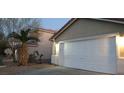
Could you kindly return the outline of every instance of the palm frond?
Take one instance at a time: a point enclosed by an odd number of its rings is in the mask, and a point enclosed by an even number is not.
[[[13,32],[9,34],[8,37],[9,38],[13,38],[11,37],[18,39],[20,39],[21,36],[17,33],[15,32]]]
[[[26,36],[26,34],[24,30],[21,30],[20,32],[21,36],[24,36],[22,37]]]
[[[15,32],[12,33],[8,35],[8,38],[11,38],[12,37],[19,40],[24,43],[31,40],[38,41],[36,42],[40,41],[38,38],[31,36],[28,35],[31,30],[32,29],[29,29],[25,30],[21,30],[20,33],[21,34],[19,34]]]
[[[30,37],[32,36],[28,37],[27,38],[28,41],[33,40],[39,42],[40,40],[38,38],[34,37]]]
[[[32,29],[28,29],[26,30],[21,30],[20,32],[23,37],[23,35],[27,36],[28,34],[31,30]]]
[[[28,34],[31,30],[32,29],[28,29],[24,31],[26,32],[25,33],[28,35]]]

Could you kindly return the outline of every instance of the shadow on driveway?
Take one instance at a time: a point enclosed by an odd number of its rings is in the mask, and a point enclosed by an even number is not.
[[[42,69],[35,70],[22,73],[19,74],[23,75],[103,75],[103,73],[99,73],[90,71],[82,70],[70,68],[58,66],[54,66],[50,67]]]

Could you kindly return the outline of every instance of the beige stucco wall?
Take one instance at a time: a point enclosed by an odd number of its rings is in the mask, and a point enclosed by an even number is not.
[[[105,34],[112,33],[120,32],[124,32],[124,25],[115,23],[102,21],[93,19],[79,19],[67,29],[55,40],[56,42],[64,40],[68,40],[78,38],[90,36]]]
[[[43,59],[51,59],[52,49],[52,43],[53,42],[49,41],[49,38],[54,34],[45,32],[40,32],[39,35],[40,42],[38,42],[38,46],[36,47],[29,47],[29,54],[34,53],[32,52],[37,51],[41,54],[42,52],[43,56]]]

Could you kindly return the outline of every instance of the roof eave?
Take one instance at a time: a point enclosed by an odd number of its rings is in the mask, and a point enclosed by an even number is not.
[[[107,19],[103,18],[105,19],[101,18],[89,18],[91,19],[95,19],[96,20],[109,22],[121,24],[124,24],[124,22],[115,20],[109,19],[105,18]]]
[[[56,39],[62,32],[63,34],[64,29],[65,30],[75,22],[78,18],[73,18],[69,20],[61,29],[52,36],[49,40],[52,41]]]
[[[48,40],[53,41],[62,33],[70,26],[79,18],[73,18],[68,22],[56,33]],[[124,22],[113,20],[109,19],[97,18],[90,18],[88,19],[92,19],[96,20],[109,22],[121,24],[124,24]]]

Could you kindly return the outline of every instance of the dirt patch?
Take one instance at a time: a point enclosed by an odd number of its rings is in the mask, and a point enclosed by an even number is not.
[[[45,68],[53,67],[55,65],[46,64],[44,63],[42,64],[30,63],[26,66],[16,66],[19,64],[15,63],[11,62],[13,61],[7,61],[9,60],[5,61],[4,63],[6,67],[0,68],[0,75],[17,75],[21,73],[25,73],[26,72],[40,69]]]

